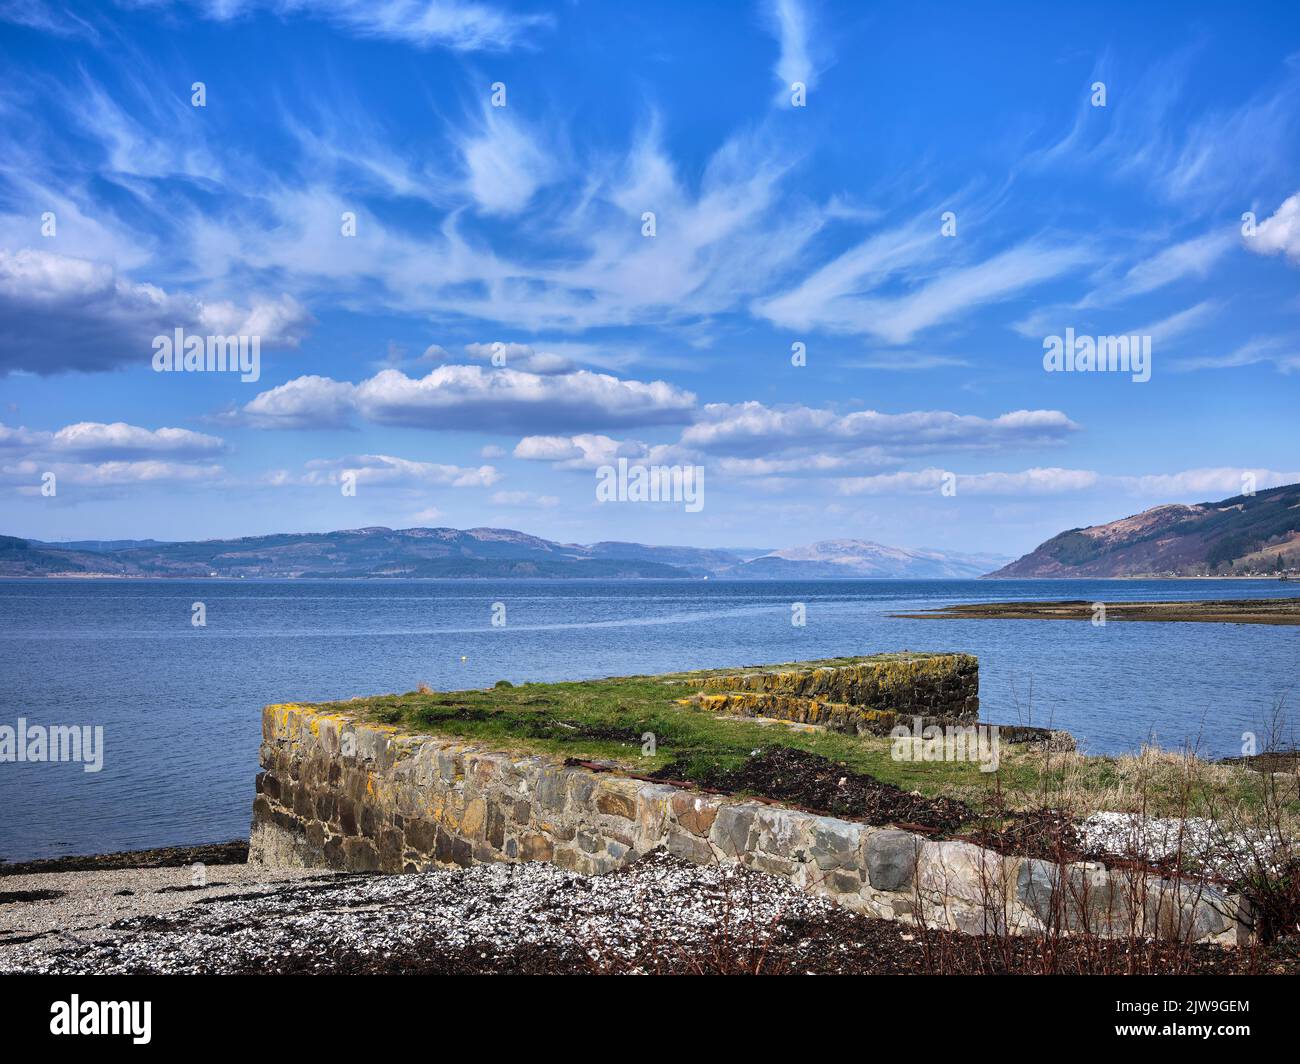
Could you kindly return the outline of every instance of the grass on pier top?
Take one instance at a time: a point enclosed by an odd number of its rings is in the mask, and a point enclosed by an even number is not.
[[[560,683],[535,683],[451,692],[411,691],[320,705],[323,711],[340,711],[411,731],[447,735],[499,749],[616,762],[629,772],[645,775],[676,762],[675,777],[698,781],[739,766],[757,749],[778,744],[815,753],[854,771],[926,796],[959,798],[980,809],[996,796],[1003,807],[1014,810],[1053,805],[1088,809],[1126,809],[1143,805],[1154,815],[1172,814],[1185,807],[1253,806],[1258,800],[1261,776],[1247,768],[1196,761],[1190,785],[1187,759],[1177,754],[1149,751],[1139,756],[1107,757],[1040,753],[1002,742],[998,772],[986,773],[974,762],[916,762],[893,760],[891,739],[789,727],[728,717],[676,701],[695,693],[704,677],[752,671],[738,668]],[[929,655],[898,654],[792,663],[800,667],[897,660]],[[643,735],[655,735],[655,754],[642,756]]]

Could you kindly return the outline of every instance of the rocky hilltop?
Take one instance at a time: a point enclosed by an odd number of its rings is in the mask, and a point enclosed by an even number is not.
[[[1300,485],[1288,485],[1222,500],[1191,505],[1162,505],[1110,523],[1064,531],[1023,557],[989,575],[996,578],[1057,577],[1222,576],[1279,575],[1300,570]]]

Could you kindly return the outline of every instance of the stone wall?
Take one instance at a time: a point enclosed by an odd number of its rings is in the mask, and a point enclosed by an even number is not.
[[[740,800],[566,766],[556,758],[495,752],[444,737],[398,733],[397,729],[290,704],[264,709],[261,764],[253,813],[250,862],[396,873],[480,862],[548,861],[588,875],[609,872],[660,846],[688,862],[737,862],[787,879],[802,888],[872,916],[910,920],[918,911],[928,923],[973,932],[1002,929],[1018,933],[1039,930],[1048,922],[1124,935],[1130,927],[1198,940],[1234,943],[1245,935],[1238,900],[1208,888],[1147,878],[1137,891],[1128,888],[1132,874],[1089,863],[1063,867],[1032,859],[1009,857],[959,841],[933,841],[904,830],[879,828],[753,801]]]
[[[977,657],[963,654],[918,654],[907,656],[894,655],[839,665],[745,670],[731,674],[708,676],[699,685],[704,696],[730,698],[739,708],[768,704],[786,713],[808,704],[877,714],[892,713],[902,718],[915,715],[977,720],[979,712]]]
[[[892,655],[840,665],[784,667],[748,670],[728,675],[711,675],[694,684],[698,691],[677,701],[723,715],[774,718],[859,735],[889,736],[894,728],[966,727],[979,722],[978,661],[974,656],[959,654],[922,654],[905,656]],[[1075,742],[1068,732],[1032,726],[998,724],[999,741],[1058,752],[1075,750]]]

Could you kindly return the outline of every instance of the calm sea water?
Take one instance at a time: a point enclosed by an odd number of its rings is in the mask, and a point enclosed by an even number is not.
[[[711,582],[0,581],[0,723],[104,725],[104,770],[91,775],[75,764],[0,764],[0,857],[13,859],[213,841],[247,834],[263,704],[410,690],[423,681],[443,690],[486,686],[503,677],[514,682],[598,677],[900,650],[963,651],[979,655],[984,719],[1049,724],[1071,730],[1090,752],[1128,752],[1150,738],[1170,747],[1193,741],[1211,757],[1238,752],[1243,731],[1258,730],[1278,698],[1300,705],[1300,628],[1255,625],[903,620],[889,613],[956,602],[1043,598],[1106,601],[1300,595],[1296,584],[1218,581],[1002,581]],[[807,627],[791,626],[791,603],[807,604]],[[207,627],[191,626],[191,606],[205,603]],[[506,604],[506,626],[491,626],[492,603]]]

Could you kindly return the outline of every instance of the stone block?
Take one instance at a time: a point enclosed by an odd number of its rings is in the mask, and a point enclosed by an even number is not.
[[[718,801],[688,792],[678,791],[671,796],[670,803],[672,812],[678,824],[689,833],[701,837],[708,837],[718,813]]]
[[[680,859],[699,865],[706,865],[716,863],[717,855],[706,840],[679,830],[671,830],[666,837],[666,847],[669,854]]]
[[[636,817],[636,798],[611,787],[602,787],[596,797],[596,807],[599,812],[606,815],[631,820]]]
[[[755,816],[755,806],[723,806],[719,810],[709,837],[711,842],[726,855],[733,857],[752,849],[751,836],[754,830]]]
[[[871,833],[866,840],[864,857],[869,881],[872,887],[880,891],[895,892],[912,891],[916,866],[922,838],[909,832],[893,829]]]
[[[554,849],[552,841],[544,835],[538,834],[526,834],[520,839],[519,858],[524,861],[548,861],[553,857]]]
[[[808,820],[806,829],[810,838],[808,856],[823,870],[858,866],[864,830],[861,825],[827,817],[813,817]]]

